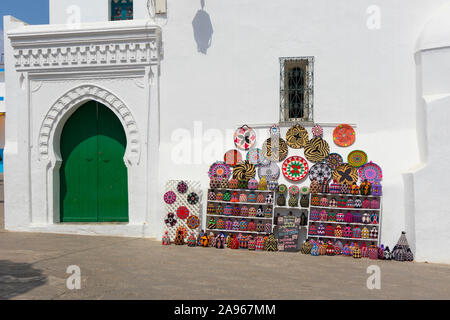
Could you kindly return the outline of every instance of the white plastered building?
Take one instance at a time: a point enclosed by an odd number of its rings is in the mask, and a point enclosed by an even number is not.
[[[323,124],[332,152],[340,152],[345,158],[352,149],[363,149],[383,170],[383,211],[382,242],[393,246],[402,230],[406,230],[417,260],[450,263],[448,231],[450,227],[449,211],[445,204],[448,189],[450,150],[447,143],[449,112],[448,106],[450,38],[449,11],[445,1],[384,1],[374,4],[370,1],[308,1],[206,0],[166,1],[133,1],[133,21],[109,21],[113,13],[111,1],[78,1],[75,7],[67,0],[50,1],[50,25],[31,26],[12,17],[5,17],[6,133],[5,152],[5,226],[8,230],[157,237],[162,236],[164,211],[162,201],[165,182],[170,179],[200,180],[205,191],[208,184],[207,170],[212,161],[221,159],[226,150],[233,148],[232,133],[241,124],[255,125],[260,146],[271,124],[280,121],[280,57],[314,57],[314,97],[312,121]],[[126,137],[125,163],[128,187],[128,221],[121,223],[61,223],[59,170],[62,164],[60,138],[65,122],[87,101],[95,101],[112,110],[122,124]],[[353,147],[344,149],[333,145],[331,136],[334,126],[340,123],[350,123],[356,126],[357,139]]]

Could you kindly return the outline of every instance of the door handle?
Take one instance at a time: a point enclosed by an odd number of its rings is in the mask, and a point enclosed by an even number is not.
[[[86,158],[87,161],[90,162],[94,159],[92,158]]]
[[[102,161],[106,163],[110,162],[110,160],[103,159],[105,160]]]

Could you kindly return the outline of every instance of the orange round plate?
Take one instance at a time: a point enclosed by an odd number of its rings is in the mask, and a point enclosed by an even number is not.
[[[346,124],[341,124],[334,129],[333,134],[333,140],[336,145],[343,147],[347,147],[351,145],[355,142],[356,135],[354,130],[350,125]]]

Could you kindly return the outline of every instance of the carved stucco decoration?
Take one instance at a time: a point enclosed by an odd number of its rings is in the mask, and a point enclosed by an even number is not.
[[[125,103],[112,93],[98,86],[90,84],[86,84],[73,88],[58,99],[48,111],[41,125],[38,138],[39,160],[49,160],[50,152],[50,138],[54,135],[56,127],[63,116],[67,112],[73,107],[81,105],[84,101],[95,100],[113,109],[122,122],[127,138],[127,145],[125,154],[125,158],[132,164],[136,164],[139,162],[141,149],[140,142],[140,136],[137,124],[130,110]]]

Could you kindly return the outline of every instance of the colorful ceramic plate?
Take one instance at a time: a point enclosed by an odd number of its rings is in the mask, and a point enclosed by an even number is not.
[[[275,163],[274,162],[270,162],[266,165],[261,165],[258,169],[258,175],[260,179],[264,176],[265,177],[267,181],[271,181],[276,180],[279,178],[280,174],[280,170],[279,166]]]
[[[264,157],[271,161],[278,162],[282,161],[287,157],[288,151],[288,146],[285,140],[281,138],[276,139],[276,138],[272,141],[271,137],[264,142],[263,147],[263,149],[262,147]],[[273,141],[273,146],[272,144]]]
[[[225,163],[233,167],[234,166],[241,161],[242,161],[242,156],[240,152],[237,150],[233,149],[228,151],[224,154],[224,159]]]
[[[305,147],[304,153],[307,160],[311,161],[312,162],[321,162],[329,155],[330,149],[330,148],[327,142],[323,139],[319,137],[315,137],[309,141]]]
[[[188,208],[184,206],[180,206],[177,210],[177,216],[181,219],[186,219],[189,215],[189,210]]]
[[[197,204],[199,200],[199,196],[194,192],[190,193],[187,197],[187,200],[189,204],[193,205]]]
[[[337,153],[330,153],[326,159],[326,164],[333,170],[335,169],[342,164],[343,164],[343,160],[342,156]]]
[[[309,172],[309,178],[311,181],[315,179],[320,183],[322,183],[325,178],[326,178],[329,182],[332,175],[332,169],[325,163],[315,163],[311,168]]]
[[[231,175],[231,170],[230,166],[223,161],[215,161],[210,167],[208,173],[210,179],[215,176],[219,178],[220,179],[224,178],[228,179]]]
[[[238,149],[247,151],[248,150],[255,144],[256,140],[256,134],[254,130],[246,125],[244,125],[236,130],[234,136],[234,141],[235,145]]]
[[[295,149],[299,149],[304,147],[309,140],[309,136],[307,130],[303,127],[297,124],[293,126],[287,131],[286,138],[288,146]]]
[[[186,223],[190,229],[195,229],[199,227],[200,221],[198,217],[193,215],[190,215],[187,219]]]
[[[319,125],[315,125],[312,129],[312,133],[314,137],[322,137],[323,135],[323,128]]]
[[[367,163],[368,158],[366,153],[363,151],[359,150],[355,150],[351,152],[350,152],[347,159],[349,164],[354,167],[360,167]]]
[[[351,166],[347,163],[343,163],[334,170],[332,176],[333,180],[335,180],[340,184],[346,183],[351,185],[354,181],[356,183],[358,180],[358,173],[357,169]]]
[[[359,176],[360,177],[362,181],[367,180],[372,183],[376,181],[381,181],[383,177],[381,167],[376,164],[372,162],[369,162],[364,165],[358,170]]]
[[[253,178],[255,176],[256,172],[256,167],[248,161],[246,160],[242,161],[234,166],[233,171],[233,178],[239,180],[249,180]]]
[[[246,159],[247,160],[252,164],[256,166],[257,166],[261,165],[264,159],[263,154],[261,149],[257,148],[252,148],[247,152]]]
[[[304,158],[297,156],[291,156],[283,162],[282,169],[283,175],[288,179],[292,181],[299,181],[305,178],[308,173],[309,169],[308,163]]]
[[[351,145],[355,142],[355,132],[353,128],[350,125],[346,124],[341,124],[334,129],[333,134],[333,139],[336,145],[343,147],[347,147]]]
[[[168,204],[173,204],[176,200],[176,195],[173,191],[169,191],[164,194],[164,201]]]

